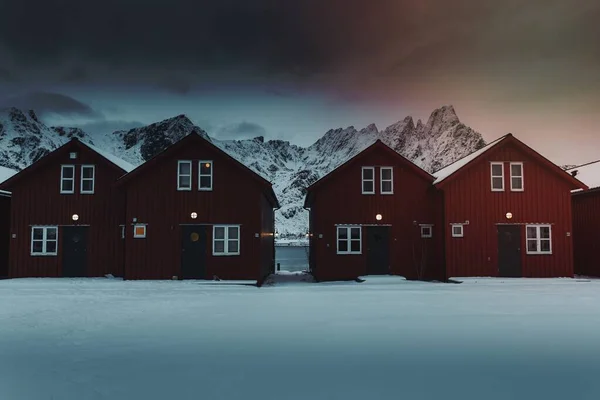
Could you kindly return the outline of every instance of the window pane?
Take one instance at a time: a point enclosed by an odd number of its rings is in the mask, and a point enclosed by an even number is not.
[[[215,240],[214,244],[215,252],[218,253],[224,253],[225,245],[225,241],[223,240]]]
[[[363,179],[367,179],[371,180],[374,179],[374,170],[370,168],[368,169],[363,169]]]
[[[540,227],[540,237],[544,239],[549,239],[550,237],[550,228],[548,227]]]
[[[363,184],[363,192],[367,193],[371,193],[374,192],[374,182],[372,181],[364,181]]]
[[[512,176],[516,176],[520,177],[522,174],[522,170],[521,165],[511,165],[511,172]]]
[[[63,176],[63,178],[73,178],[74,176],[74,168],[69,167],[67,168],[63,168],[62,172]]]
[[[73,191],[73,180],[63,180],[62,183],[62,190],[65,191]]]
[[[348,229],[346,228],[340,228],[342,227],[338,228],[338,238],[341,239],[346,239],[348,236]]]
[[[354,239],[359,239],[360,237],[360,229],[362,228],[351,228],[351,238]]]
[[[527,240],[527,250],[530,252],[537,252],[537,241],[535,240]]]
[[[496,164],[492,165],[492,175],[495,176],[502,176],[503,174],[503,165],[499,164]]]
[[[391,180],[392,174],[392,170],[388,168],[384,169],[381,169],[381,176],[383,180]]]
[[[392,182],[390,181],[384,181],[383,180],[381,189],[383,193],[391,193],[392,191]]]
[[[200,174],[204,174],[209,175],[211,174],[212,165],[211,163],[203,162],[200,166]]]
[[[454,226],[453,229],[453,233],[455,236],[459,236],[462,235],[462,226]]]
[[[347,252],[348,250],[348,242],[345,240],[339,240],[338,243],[338,248],[340,252]]]
[[[522,189],[522,180],[519,176],[519,178],[512,178],[512,188],[515,189]]]
[[[427,227],[423,227],[422,230],[422,236],[431,236],[431,228]]]
[[[238,241],[236,240],[229,240],[228,243],[228,252],[231,253],[237,253],[238,251]]]
[[[93,190],[93,181],[91,180],[84,180],[82,183],[82,189],[84,192],[88,192]]]
[[[180,176],[179,179],[179,187],[182,188],[190,188],[191,186],[191,177],[189,176]]]
[[[526,233],[526,237],[529,239],[533,239],[537,238],[537,231],[536,227],[527,227]]]
[[[540,244],[541,248],[541,251],[546,252],[550,252],[550,240],[541,240]]]
[[[43,228],[33,228],[33,239],[36,240],[42,240],[43,238]]]
[[[180,163],[179,166],[179,172],[180,174],[189,175],[191,174],[191,163],[187,163],[187,162],[185,163]]]
[[[354,252],[360,252],[360,241],[358,240],[351,240],[351,251]]]
[[[215,227],[215,239],[224,239],[225,237],[225,227]]]
[[[41,253],[43,248],[43,242],[41,241],[33,241],[33,253]]]
[[[57,229],[55,228],[47,228],[47,238],[48,240],[52,240],[56,239],[57,235]]]
[[[229,227],[228,232],[228,238],[231,239],[238,239],[239,237],[239,228],[237,227]]]
[[[209,176],[201,176],[200,179],[200,188],[211,188],[212,178]]]
[[[83,172],[82,174],[83,178],[93,178],[93,172],[95,170],[91,167],[85,167],[83,168]]]
[[[56,241],[47,241],[46,246],[46,252],[48,253],[52,253],[56,252],[56,249],[57,245]]]
[[[496,178],[492,178],[492,187],[495,189],[503,189],[503,178],[499,177],[494,177]]]

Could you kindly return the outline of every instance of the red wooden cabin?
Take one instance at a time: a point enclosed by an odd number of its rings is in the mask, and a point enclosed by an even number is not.
[[[590,190],[581,190],[573,191],[572,196],[573,222],[573,236],[574,252],[575,274],[587,276],[600,276],[600,260],[596,254],[596,250],[599,243],[598,237],[600,230],[600,161],[591,162],[568,170],[569,173],[588,186]]]
[[[11,196],[10,192],[0,191],[0,279],[8,277],[8,261],[9,247],[10,225],[10,206]]]
[[[572,277],[574,273],[572,233],[571,190],[582,189],[585,185],[517,139],[512,134],[508,134],[470,155],[434,173],[436,177],[435,186],[443,192],[446,272],[448,277],[484,276],[517,277]]]
[[[354,279],[363,275],[391,274],[424,279],[444,279],[441,216],[438,211],[441,203],[432,184],[434,180],[432,176],[378,140],[378,141],[309,187],[305,201],[305,208],[310,209],[310,269],[317,280],[335,280]]]
[[[10,241],[8,277],[92,277],[110,274],[118,276],[122,274],[122,245],[119,225],[124,223],[124,201],[113,184],[133,166],[92,146],[84,144],[75,138],[0,184],[0,189],[12,192],[10,215]]]
[[[270,183],[248,168],[196,133],[191,133],[118,181],[118,185],[126,194],[126,229],[124,234],[126,243],[125,279],[212,279],[216,277],[222,279],[257,280],[260,284],[266,276],[274,271],[274,211],[279,205]]]

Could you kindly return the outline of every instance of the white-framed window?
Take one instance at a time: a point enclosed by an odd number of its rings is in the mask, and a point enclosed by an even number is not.
[[[95,187],[95,165],[81,165],[81,178],[80,193],[85,194],[93,194]]]
[[[490,162],[491,178],[491,191],[504,191],[504,163],[500,162]]]
[[[393,194],[393,167],[380,167],[380,188],[381,194]]]
[[[74,194],[75,170],[75,165],[61,165],[60,193],[63,194]]]
[[[433,230],[433,225],[421,225],[420,227],[421,233],[421,237],[424,238],[432,238]]]
[[[213,228],[213,255],[218,256],[225,256],[240,255],[240,225],[215,225]]]
[[[337,226],[337,254],[361,254],[362,250],[362,226]]]
[[[147,225],[145,224],[134,224],[134,238],[146,238],[147,230]]]
[[[200,160],[199,163],[199,176],[198,189],[202,191],[208,191],[212,190],[213,186],[213,162],[209,160]]]
[[[453,224],[452,223],[451,228],[452,237],[464,237],[464,226],[461,224]]]
[[[526,232],[527,254],[552,254],[552,246],[551,229],[551,225],[526,225]]]
[[[511,191],[524,191],[524,185],[523,162],[510,162],[510,167]]]
[[[31,256],[57,256],[58,230],[58,226],[33,226],[31,232]]]
[[[375,194],[375,167],[362,167],[362,194]]]
[[[121,237],[121,239],[125,239],[126,232],[126,228],[125,225],[119,225]]]
[[[177,191],[188,191],[192,189],[192,162],[187,160],[178,160],[177,179]]]

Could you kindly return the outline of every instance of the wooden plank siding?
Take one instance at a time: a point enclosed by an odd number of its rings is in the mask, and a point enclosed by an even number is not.
[[[87,273],[91,278],[110,274],[122,277],[122,250],[119,246],[120,231],[119,227],[124,217],[124,201],[121,193],[116,190],[113,183],[125,172],[92,150],[77,141],[72,141],[38,161],[41,165],[31,173],[26,169],[19,174],[25,174],[6,190],[12,191],[10,232],[10,252],[9,277],[62,277],[62,226],[89,226],[87,242]],[[58,256],[31,256],[31,233],[32,225],[58,226]],[[79,186],[82,163],[95,165],[95,189],[93,194],[79,194]],[[75,165],[75,194],[60,194],[61,164]],[[79,154],[75,160],[69,158],[70,151],[75,151]],[[74,213],[80,217],[75,223],[72,218]]]
[[[8,193],[0,193],[0,278],[8,277],[9,250],[10,224],[10,210],[11,198]]]
[[[215,275],[221,279],[261,280],[267,269],[272,269],[274,236],[273,205],[265,201],[265,187],[250,175],[255,173],[234,163],[224,152],[193,134],[181,140],[185,145],[176,144],[166,150],[155,162],[147,161],[147,167],[122,185],[126,195],[126,217],[127,225],[125,267],[125,279],[170,279],[181,276],[182,225],[206,225],[207,233],[206,279],[212,279]],[[213,227],[215,225],[240,225],[240,255],[225,256],[213,254]],[[177,176],[178,160],[192,160],[192,191],[177,191]],[[213,189],[209,191],[198,191],[198,160],[210,160],[213,164]],[[147,225],[146,238],[133,238],[133,220]],[[197,218],[192,220],[191,213],[197,213]]]
[[[587,276],[600,276],[600,259],[596,253],[597,247],[600,243],[598,239],[600,235],[600,188],[588,191],[580,192],[572,194],[573,222],[573,234],[574,262],[575,274]]]
[[[526,152],[511,143],[498,145],[484,153],[454,180],[443,188],[445,199],[444,213],[445,217],[446,255],[447,276],[452,277],[475,276],[498,276],[498,247],[497,224],[548,223],[552,225],[552,255],[527,255],[525,225],[521,228],[522,242],[521,251],[522,273],[524,277],[573,277],[573,249],[571,233],[572,229],[570,183]],[[491,178],[490,165],[492,161],[504,162],[504,192],[495,192],[491,191]],[[510,162],[523,162],[524,192],[510,191]],[[469,222],[464,228],[464,238],[452,238],[450,224]],[[510,220],[505,217],[510,212],[514,216]]]
[[[310,245],[310,260],[313,273],[318,280],[352,279],[367,274],[366,227],[362,227],[362,254],[337,254],[336,225],[344,224],[377,225],[390,225],[390,273],[411,278],[417,277],[417,265],[420,261],[424,246],[427,257],[426,278],[443,279],[442,240],[441,214],[436,211],[440,200],[432,184],[433,178],[424,172],[420,174],[415,172],[418,168],[386,146],[379,142],[364,151],[341,168],[331,172],[331,178],[315,189],[309,188],[310,196],[306,205],[310,210],[311,237],[309,241]],[[393,194],[379,194],[380,168],[375,169],[376,195],[362,195],[361,171],[363,166],[386,167],[393,167]],[[421,238],[420,228],[419,224],[433,224],[433,238]],[[382,215],[382,221],[375,220],[377,213]]]

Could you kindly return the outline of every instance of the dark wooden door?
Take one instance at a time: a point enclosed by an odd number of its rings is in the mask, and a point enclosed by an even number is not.
[[[200,225],[185,225],[181,227],[182,236],[181,269],[182,279],[206,279],[206,264],[207,242],[207,237],[206,226]]]
[[[62,272],[63,277],[87,277],[87,251],[88,227],[80,226],[67,226],[63,228],[58,240],[62,241]]]
[[[367,249],[367,275],[385,275],[389,274],[389,227],[381,226],[371,226],[366,228],[367,240],[366,239]]]
[[[521,240],[521,226],[517,225],[498,225],[498,275],[501,277],[522,277],[521,260],[521,249],[522,245]]]

